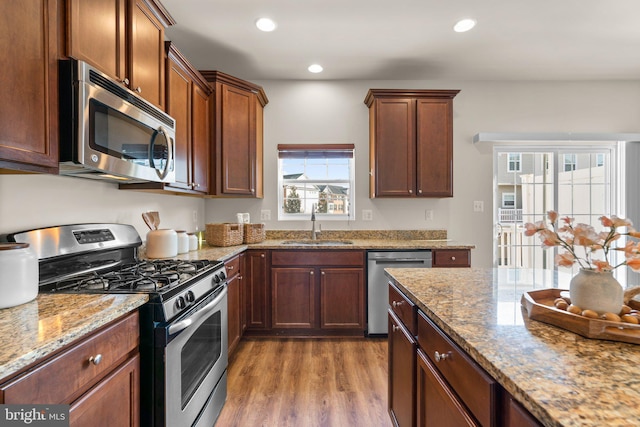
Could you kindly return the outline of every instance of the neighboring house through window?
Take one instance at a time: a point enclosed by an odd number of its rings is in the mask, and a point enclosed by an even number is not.
[[[563,162],[564,166],[563,169],[565,172],[572,171],[576,170],[577,162],[576,158],[576,154],[564,154],[563,157]]]
[[[279,179],[278,192],[279,207],[278,220],[309,220],[314,205],[317,219],[355,219],[354,202],[354,155],[355,149],[353,144],[310,144],[290,145],[279,144],[278,149],[278,175]]]
[[[520,172],[521,170],[521,153],[508,153],[508,171],[511,172]]]

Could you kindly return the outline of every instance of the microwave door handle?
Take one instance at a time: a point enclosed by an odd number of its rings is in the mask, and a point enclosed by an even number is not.
[[[150,165],[155,169],[154,157],[153,159],[155,142],[158,135],[163,135],[167,144],[167,161],[164,168],[162,172],[159,172],[156,168],[156,171],[160,179],[165,179],[168,174],[170,170],[171,165],[173,161],[173,151],[172,140],[161,125],[154,134],[150,141],[149,152],[148,156],[149,158]]]

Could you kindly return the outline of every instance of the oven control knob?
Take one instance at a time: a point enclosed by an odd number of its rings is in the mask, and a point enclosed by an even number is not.
[[[193,292],[191,290],[186,293],[186,301],[190,303],[193,303],[195,300],[195,296]]]
[[[221,270],[220,275],[221,280],[224,280],[226,277],[226,275],[224,271],[222,271]]]
[[[213,277],[213,281],[216,283],[220,283],[221,280],[218,274],[214,274]]]
[[[181,296],[179,296],[176,301],[176,305],[178,308],[179,309],[183,309],[186,307],[186,303],[184,298]]]

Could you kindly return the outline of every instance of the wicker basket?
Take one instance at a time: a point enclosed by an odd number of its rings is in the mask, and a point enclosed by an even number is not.
[[[249,243],[257,243],[261,242],[265,240],[265,233],[264,224],[258,224],[244,223],[244,238],[243,242],[248,244]]]
[[[242,224],[232,223],[217,223],[213,224],[206,224],[206,236],[205,236],[207,243],[211,246],[230,246],[242,244],[243,240],[243,228]]]

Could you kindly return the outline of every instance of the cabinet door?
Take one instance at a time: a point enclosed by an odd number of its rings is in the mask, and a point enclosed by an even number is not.
[[[89,63],[114,78],[121,81],[128,77],[125,62],[126,46],[125,42],[126,32],[126,0],[68,0],[68,16],[67,55]]]
[[[132,1],[131,12],[129,63],[130,71],[130,88],[138,93],[147,100],[163,110],[165,101],[164,96],[165,87],[164,76],[164,26],[153,14],[143,0]]]
[[[364,330],[364,269],[348,268],[322,268],[320,272],[320,328],[344,328]]]
[[[315,271],[311,268],[272,268],[272,328],[313,328],[316,324],[316,308]]]
[[[467,411],[462,403],[460,403],[454,392],[450,389],[445,380],[441,377],[428,359],[420,349],[417,353],[417,426],[422,427],[450,427],[473,426],[480,426]]]
[[[201,88],[197,85],[193,84],[192,111],[192,183],[193,190],[204,193],[208,193],[209,189],[210,169],[210,163],[209,159],[211,139],[210,126],[210,110],[209,95]]]
[[[245,261],[245,268],[247,281],[246,286],[247,293],[246,297],[247,329],[267,329],[271,327],[268,321],[268,308],[270,305],[270,299],[267,290],[269,289],[267,269],[267,255],[265,251],[247,251]]]
[[[453,150],[452,127],[452,99],[424,99],[418,98],[416,102],[416,116],[417,166],[416,170],[417,176],[417,195],[432,197],[453,197]]]
[[[415,426],[416,401],[415,397],[416,387],[416,342],[414,338],[402,325],[395,315],[389,310],[388,315],[389,323],[388,348],[389,354],[388,367],[389,383],[389,394],[388,398],[389,412],[394,425],[401,427],[410,427]]]
[[[228,340],[229,354],[231,354],[240,340],[241,332],[241,301],[240,276],[236,274],[227,280],[228,288],[228,292],[227,296],[228,300]]]
[[[373,149],[375,158],[372,172],[375,179],[374,197],[397,196],[406,197],[415,195],[415,166],[416,162],[415,155],[416,151],[415,142],[415,100],[408,98],[396,98],[386,99],[375,99],[374,118],[374,145]]]
[[[58,0],[0,1],[0,14],[3,25],[0,26],[0,61],[4,64],[3,71],[0,75],[0,110],[0,167],[41,172],[58,173],[58,48]]]
[[[111,373],[104,379],[71,405],[69,415],[69,425],[73,427],[92,426],[96,427],[127,426],[135,427],[140,425],[139,405],[140,379],[139,356],[136,355]]]
[[[191,173],[192,146],[191,123],[192,87],[192,81],[188,74],[180,65],[170,58],[168,61],[167,74],[167,113],[175,119],[175,150],[174,154],[176,175],[175,182],[170,184],[171,186],[186,189],[191,189],[192,178]]]
[[[220,165],[222,169],[218,175],[220,177],[222,186],[221,190],[223,194],[234,195],[255,195],[256,137],[256,111],[255,107],[256,97],[254,93],[222,84],[221,129],[220,153],[221,159]]]

